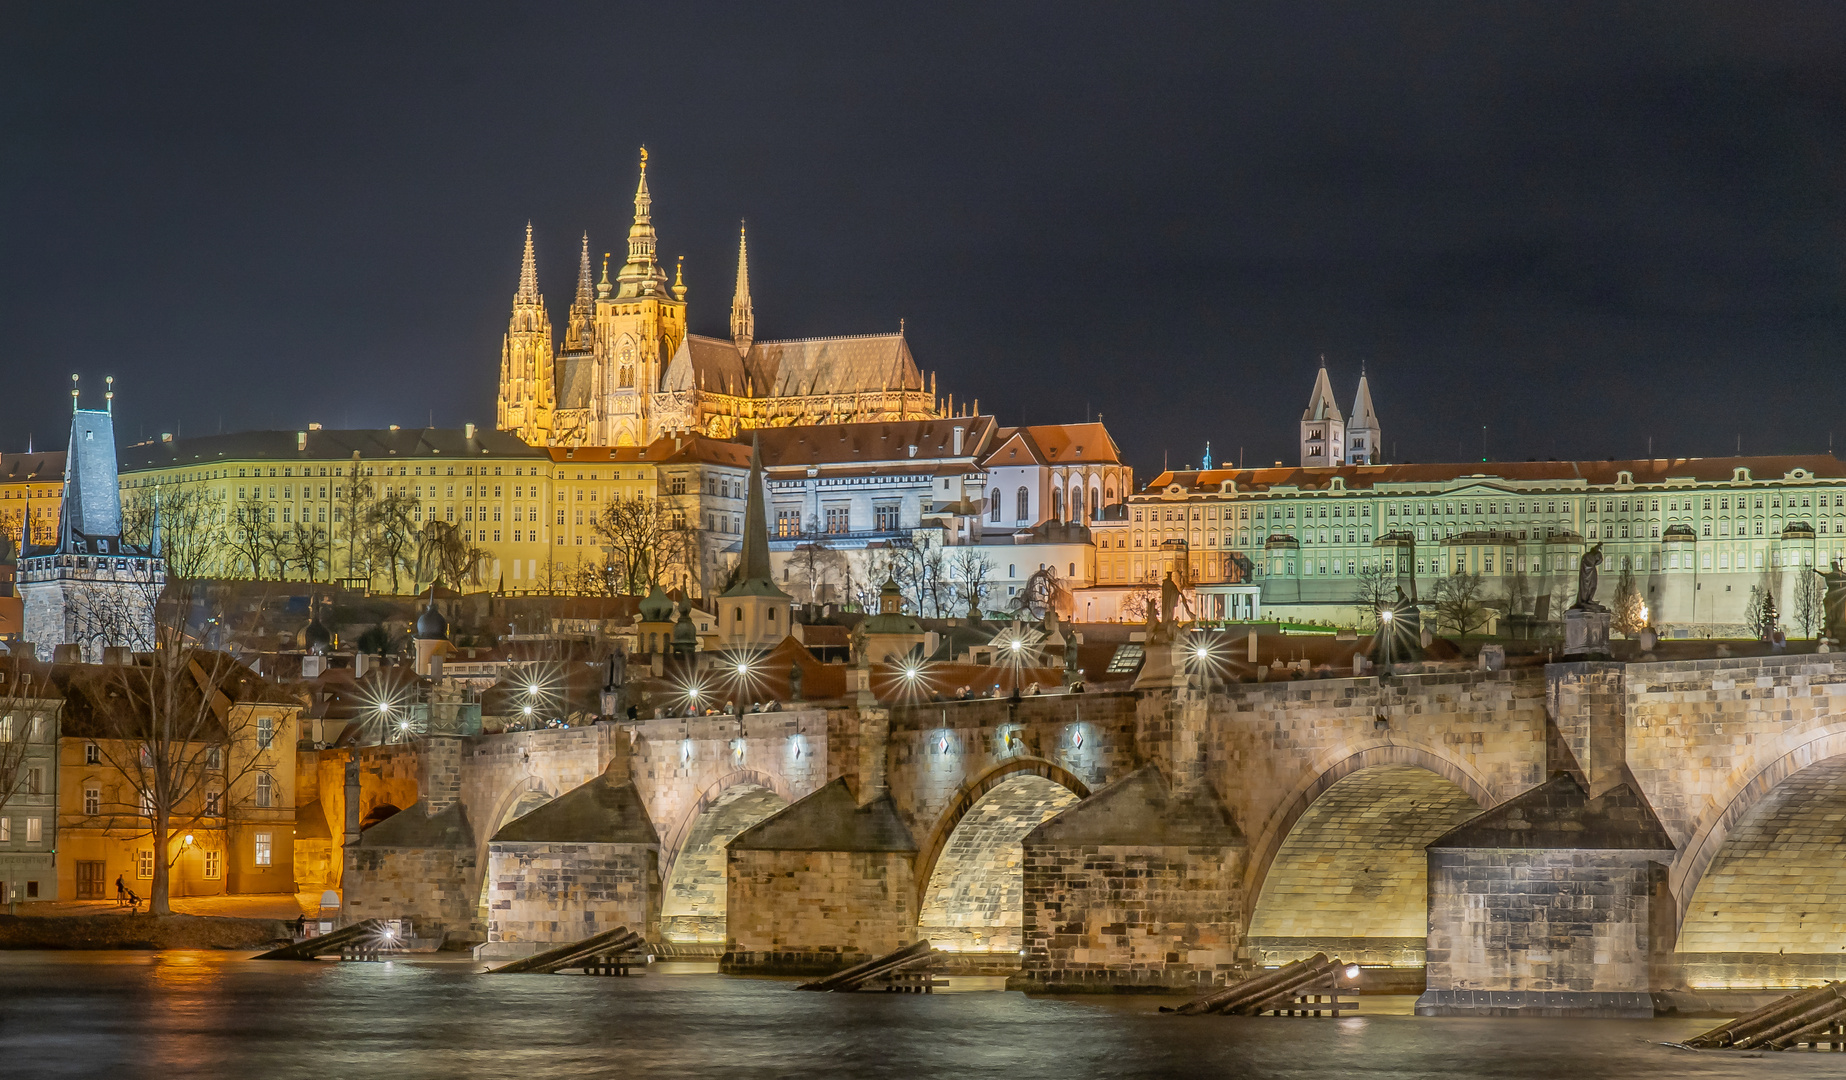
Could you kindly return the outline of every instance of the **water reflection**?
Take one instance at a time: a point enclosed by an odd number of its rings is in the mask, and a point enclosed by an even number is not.
[[[1366,999],[1366,1015],[1343,1020],[1160,1016],[1158,999],[1138,996],[1037,999],[999,991],[918,995],[827,995],[794,993],[786,981],[725,979],[702,965],[659,965],[643,977],[513,976],[482,978],[468,962],[257,963],[220,953],[0,953],[0,1075],[35,1077],[437,1078],[676,1077],[992,1077],[1006,1080],[1182,1077],[1521,1078],[1838,1076],[1846,1057],[1790,1053],[1753,1059],[1676,1051],[1657,1045],[1701,1030],[1711,1022],[1432,1020],[1404,1016],[1409,1000]]]

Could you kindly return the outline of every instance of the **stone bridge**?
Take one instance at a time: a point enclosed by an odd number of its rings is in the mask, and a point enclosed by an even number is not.
[[[804,711],[602,724],[361,749],[320,793],[331,820],[344,820],[347,917],[412,917],[422,935],[482,939],[484,955],[515,955],[622,923],[645,927],[665,946],[722,951],[729,971],[824,971],[923,938],[1037,988],[1181,987],[1325,950],[1378,969],[1380,978],[1427,978],[1424,1010],[1641,1013],[1652,989],[1779,985],[1846,976],[1846,761],[1846,658],[1821,655],[1657,663],[1574,663],[1508,670],[1190,686],[1004,700],[816,706]]]

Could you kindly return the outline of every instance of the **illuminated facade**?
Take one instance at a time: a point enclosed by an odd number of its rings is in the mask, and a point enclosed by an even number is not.
[[[594,285],[587,237],[580,258],[578,283],[569,312],[563,349],[553,356],[551,333],[537,279],[529,231],[502,359],[497,418],[499,428],[536,445],[645,446],[663,435],[698,434],[724,439],[755,428],[830,423],[930,419],[947,412],[910,353],[903,333],[772,341],[758,340],[749,284],[747,238],[741,233],[728,339],[690,334],[683,265],[669,275],[659,256],[644,151],[625,260],[611,277],[608,255]]]

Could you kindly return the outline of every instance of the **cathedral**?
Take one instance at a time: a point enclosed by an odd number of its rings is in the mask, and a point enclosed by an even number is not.
[[[722,439],[758,427],[929,419],[946,415],[931,378],[924,379],[901,333],[770,341],[757,339],[749,285],[746,237],[740,231],[736,282],[728,340],[689,333],[683,261],[670,277],[658,256],[647,174],[647,153],[643,150],[625,261],[611,279],[608,255],[594,284],[589,239],[583,238],[576,292],[569,309],[562,348],[557,350],[537,277],[531,228],[528,224],[519,284],[503,346],[496,426],[534,445],[642,446],[664,435],[692,432]]]

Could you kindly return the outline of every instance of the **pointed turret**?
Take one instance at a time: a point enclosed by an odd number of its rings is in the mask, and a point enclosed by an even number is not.
[[[747,235],[741,224],[736,282],[730,326],[736,348],[740,355],[748,356],[754,341],[754,320],[752,302],[749,289],[747,258]]]
[[[1377,464],[1382,444],[1381,428],[1373,407],[1367,378],[1362,368],[1361,376],[1351,415],[1346,427],[1347,448],[1346,461],[1352,464]]]
[[[666,296],[667,281],[659,266],[657,256],[657,237],[651,218],[651,199],[647,179],[648,154],[644,146],[640,154],[640,176],[634,199],[634,220],[629,234],[627,260],[617,275],[619,297],[629,297],[645,295]]]
[[[1323,356],[1309,402],[1301,421],[1301,466],[1305,468],[1327,467],[1345,463],[1345,422],[1334,398]]]
[[[595,313],[595,287],[593,282],[589,240],[587,232],[583,235],[580,256],[579,276],[575,295],[570,309],[565,348],[567,352],[580,352],[588,350],[591,346]]]
[[[515,298],[515,304],[531,304],[539,302],[532,222],[527,223],[519,288]]]
[[[773,581],[770,557],[760,440],[753,435],[751,460],[740,563],[736,583],[718,599],[719,631],[729,646],[750,648],[770,648],[780,643],[790,632],[791,600]]]
[[[528,443],[541,445],[548,441],[555,399],[551,327],[538,286],[532,224],[527,222],[519,284],[513,300],[507,333],[504,338],[495,427],[512,433]]]
[[[759,595],[787,596],[773,583],[769,554],[769,546],[762,463],[759,436],[752,435],[752,450],[738,583],[725,593],[726,597],[764,589]]]

